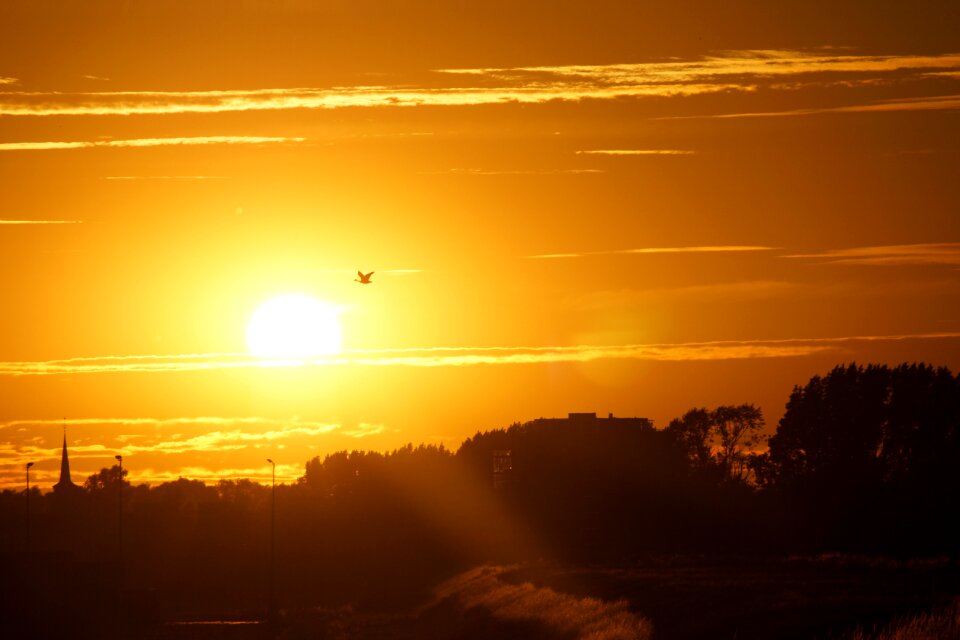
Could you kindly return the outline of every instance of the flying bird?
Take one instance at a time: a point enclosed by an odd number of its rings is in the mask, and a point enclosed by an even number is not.
[[[364,275],[359,269],[357,273],[359,277],[354,281],[364,284],[372,284],[370,279],[374,272],[370,272]]]

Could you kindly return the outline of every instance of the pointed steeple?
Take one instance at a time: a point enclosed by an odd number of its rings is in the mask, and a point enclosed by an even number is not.
[[[71,489],[77,487],[71,480],[66,437],[66,427],[64,426],[61,465],[61,469],[59,481],[53,487],[55,491],[58,490]]]

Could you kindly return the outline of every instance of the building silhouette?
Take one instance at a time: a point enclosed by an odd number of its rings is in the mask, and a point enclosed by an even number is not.
[[[560,459],[572,452],[582,452],[585,460],[591,456],[584,447],[593,447],[595,453],[604,447],[604,443],[613,448],[627,449],[639,438],[643,440],[655,432],[651,419],[637,417],[619,418],[610,413],[606,418],[598,417],[595,412],[584,413],[570,412],[566,418],[539,418],[523,424],[514,425],[504,438],[498,440],[498,446],[489,451],[492,474],[492,487],[497,490],[502,490],[513,484],[515,472],[529,471],[530,464],[541,465],[544,458]],[[509,449],[505,445],[512,445]]]
[[[624,418],[616,417],[611,413],[605,418],[598,417],[595,412],[585,413],[570,412],[566,418],[540,418],[533,420],[531,424],[558,427],[587,427],[612,428],[616,427],[629,428],[634,428],[642,430],[653,430],[653,422],[646,418],[634,417]]]

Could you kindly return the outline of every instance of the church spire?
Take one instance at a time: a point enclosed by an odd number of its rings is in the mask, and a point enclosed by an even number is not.
[[[76,486],[71,480],[66,437],[66,427],[64,423],[63,432],[63,439],[61,465],[60,479],[54,486],[54,490],[72,489]]]

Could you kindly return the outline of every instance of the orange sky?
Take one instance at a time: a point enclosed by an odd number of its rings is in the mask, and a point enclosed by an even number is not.
[[[960,370],[960,10],[955,3],[848,3],[688,2],[169,1],[65,3],[16,0],[0,5],[0,290],[0,486],[19,486],[25,461],[36,461],[31,478],[44,488],[57,480],[62,423],[66,420],[76,482],[123,455],[133,480],[268,476],[271,456],[284,480],[298,477],[307,458],[345,448],[388,449],[412,441],[456,445],[476,431],[576,410],[650,417],[660,426],[693,406],[754,402],[775,425],[792,386],[841,362],[926,361]],[[258,304],[289,291],[308,294],[339,306],[344,352],[300,367],[264,368],[246,354],[245,326]],[[356,270],[377,271],[371,287],[353,283]]]

